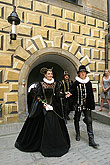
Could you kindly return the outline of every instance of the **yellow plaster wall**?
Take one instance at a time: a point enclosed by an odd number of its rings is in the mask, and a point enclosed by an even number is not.
[[[11,0],[2,0],[0,3],[0,72],[1,76],[0,85],[0,90],[2,91],[0,95],[0,102],[5,104],[5,102],[9,102],[8,106],[14,102],[17,104],[17,96],[18,84],[19,73],[25,60],[36,51],[39,49],[45,48],[45,42],[48,47],[59,47],[62,40],[63,43],[62,48],[69,51],[74,55],[79,46],[81,50],[77,52],[76,56],[82,64],[86,65],[90,64],[89,67],[91,72],[89,75],[93,80],[93,73],[95,78],[99,82],[99,86],[101,90],[100,82],[103,71],[105,67],[105,36],[107,33],[106,26],[107,28],[107,22],[85,15],[78,13],[62,8],[42,2],[31,0],[15,0],[15,4],[17,7],[17,12],[21,21],[20,25],[17,26],[17,40],[10,42],[9,33],[11,29],[10,25],[7,21],[7,18],[13,10],[12,6],[14,2]],[[17,59],[19,56],[21,60]],[[4,119],[7,119],[6,115]],[[19,50],[17,48],[20,46]],[[37,36],[40,35],[41,37]],[[37,45],[37,47],[34,46]]]

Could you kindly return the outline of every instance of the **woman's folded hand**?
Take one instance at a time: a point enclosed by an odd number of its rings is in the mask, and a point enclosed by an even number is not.
[[[47,111],[53,110],[53,107],[51,105],[44,103],[44,107],[46,110]]]

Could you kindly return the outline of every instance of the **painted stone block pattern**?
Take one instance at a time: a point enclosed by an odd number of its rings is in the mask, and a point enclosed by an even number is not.
[[[12,54],[8,53],[0,53],[0,66],[11,67],[12,63],[11,65],[12,61]],[[4,61],[4,59],[5,59],[5,60]]]
[[[91,29],[91,36],[97,38],[101,37],[100,36],[100,30],[96,29]]]
[[[91,31],[90,27],[86,26],[81,26],[81,34],[83,35],[90,36],[91,35]]]
[[[76,41],[81,45],[86,45],[86,38],[82,36],[76,36]]]
[[[27,0],[29,1],[25,0],[19,0],[18,3],[18,7],[25,8],[26,9],[30,9],[31,11],[32,7],[32,1]]]
[[[24,62],[18,59],[14,58],[13,61],[13,68],[16,69],[20,70],[22,67],[24,63]]]
[[[87,55],[85,56],[80,60],[81,64],[86,66],[89,62],[90,64],[90,60],[88,56]]]
[[[97,20],[97,22],[96,23],[98,28],[102,28],[103,30],[104,26],[104,22],[101,20]]]
[[[17,8],[17,13],[19,17],[19,20],[20,18],[21,22],[24,22],[22,23],[26,22],[27,17],[26,19],[26,12],[25,14],[24,9],[20,8]]]
[[[7,8],[7,5],[4,9],[5,15],[5,19],[9,18],[7,17],[10,16],[11,11],[12,13],[13,7],[12,6],[8,6]]]
[[[91,48],[82,48],[82,53],[85,57],[86,54],[90,59],[91,57]]]
[[[90,70],[95,72],[96,70],[96,62],[95,61],[91,61],[90,65],[88,66],[90,66]]]
[[[94,49],[92,49],[92,58],[95,59],[100,59],[100,50]]]
[[[75,55],[79,60],[84,56],[78,51]]]
[[[37,51],[38,50],[34,44],[32,44],[32,45],[27,48],[26,47],[27,52],[31,55]]]
[[[10,82],[9,85],[9,90],[10,92],[14,91],[18,91],[18,83],[16,82]]]
[[[70,23],[70,32],[79,34],[80,32],[80,25],[72,23]]]
[[[0,65],[0,98],[0,102],[2,102],[4,109],[3,111],[4,115],[4,119],[9,122],[13,121],[17,121],[19,115],[12,114],[10,113],[18,110],[17,104],[18,100],[18,86],[21,85],[22,87],[22,80],[18,83],[19,77],[23,67],[26,63],[27,73],[29,68],[28,63],[29,58],[33,56],[38,51],[39,53],[42,49],[55,48],[62,49],[62,52],[68,52],[71,57],[79,61],[80,65],[81,64],[87,65],[86,69],[92,73],[89,74],[90,80],[98,80],[100,85],[101,73],[102,75],[105,68],[105,36],[107,33],[107,29],[108,27],[107,22],[90,16],[79,13],[73,10],[74,11],[61,7],[63,6],[58,6],[59,2],[54,5],[51,3],[50,5],[47,1],[35,0],[2,0],[0,3]],[[16,10],[21,21],[20,25],[16,26],[17,40],[13,41],[10,41],[10,37],[11,27],[7,20],[7,18],[13,10],[13,5],[16,5]],[[110,70],[110,55],[108,58],[108,66]]]
[[[54,39],[54,45],[55,47],[59,47],[60,48],[62,43],[61,42],[61,38],[63,37],[59,36],[55,36]]]
[[[10,39],[9,35],[6,35],[6,50],[9,51],[15,51],[18,46],[22,46],[23,42],[23,39],[19,37],[17,37],[17,40],[15,40],[11,41],[11,45],[10,43]]]
[[[4,11],[4,7],[2,6],[0,6],[0,18],[3,18],[4,17],[4,13],[3,15]]]
[[[105,35],[107,35],[107,32],[103,31],[100,31],[100,33],[101,39],[105,39]]]
[[[7,102],[16,102],[18,99],[18,93],[16,92],[12,92],[10,93],[4,93],[4,100],[5,104]]]
[[[55,28],[56,28],[56,20],[54,18],[50,17],[44,16],[44,20],[43,21],[44,27]]]
[[[13,0],[2,0],[2,2],[10,4],[13,4]]]
[[[100,52],[100,60],[105,60],[105,51],[103,50],[101,51]]]
[[[65,43],[62,44],[62,49],[68,50],[69,49],[69,45]]]
[[[72,43],[74,37],[75,36],[70,33],[65,33],[64,36],[64,42],[68,43]]]
[[[34,36],[39,35],[41,35],[43,38],[48,40],[49,36],[49,30],[45,28],[34,27],[33,31],[34,35]]]
[[[37,35],[39,36],[32,37],[31,41],[32,39],[32,41],[38,49],[45,48],[46,46],[43,39],[42,39],[41,35]]]
[[[54,42],[52,41],[45,41],[48,48],[49,47],[54,47]]]
[[[4,84],[0,84],[0,99],[4,99],[4,93],[9,91],[9,85]]]
[[[96,26],[96,19],[91,17],[87,17],[87,24],[92,26]]]
[[[68,22],[59,20],[57,22],[57,29],[59,30],[68,31],[69,30],[69,26]]]
[[[79,47],[79,43],[78,45],[75,41],[73,41],[70,48],[69,47],[69,52],[72,52],[70,53],[75,54]]]
[[[97,40],[97,47],[100,48],[104,48],[105,46],[105,40]]]
[[[62,8],[61,8],[54,6],[50,6],[50,11],[51,15],[55,16],[62,17]]]
[[[0,35],[0,50],[3,50],[3,44],[4,36],[2,35]]]
[[[75,13],[75,18],[76,22],[77,22],[85,24],[86,22],[86,16],[78,13]]]
[[[31,55],[29,53],[20,46],[18,47],[17,48],[14,54],[15,58],[16,56],[22,58],[24,60],[25,60]]]
[[[71,11],[67,10],[62,10],[65,12],[63,14],[65,19],[72,20],[76,19],[75,18],[75,13]]]
[[[94,39],[88,38],[87,41],[87,46],[96,47],[96,40]]]
[[[8,69],[5,70],[4,81],[18,81],[19,73],[19,71]]]
[[[3,32],[10,32],[11,31],[11,27],[9,23],[6,22],[8,21],[1,20],[0,23],[0,31]],[[0,34],[3,35],[3,34],[4,33]]]
[[[4,118],[7,122],[8,123],[17,123],[18,121],[18,114],[7,114],[9,115],[5,115]]]
[[[27,13],[27,23],[37,25],[39,25],[40,27],[41,23],[41,15],[33,13]]]
[[[59,31],[54,30],[50,30],[49,33],[49,40],[54,40],[54,37],[57,36],[61,36],[61,32]]]
[[[96,66],[98,72],[103,72],[105,68],[105,63],[103,62],[98,62],[97,61]]]
[[[30,27],[26,25],[19,25],[17,28],[18,33],[19,35],[30,36],[31,38],[32,34],[32,27]]]
[[[35,11],[48,14],[49,12],[49,5],[48,4],[36,1],[34,1],[34,11]]]

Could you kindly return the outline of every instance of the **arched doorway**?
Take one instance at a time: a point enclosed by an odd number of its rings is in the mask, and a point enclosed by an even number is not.
[[[31,71],[28,77],[27,88],[33,83],[36,82],[42,81],[43,77],[44,76],[40,74],[40,70],[42,67],[53,68],[54,77],[55,81],[57,81],[62,80],[63,76],[63,74],[65,70],[68,71],[71,76],[71,79],[74,80],[76,73],[76,68],[69,60],[62,56],[60,56],[56,54],[52,55],[54,54],[49,54],[48,56],[48,54],[44,56],[39,58],[35,63],[34,66],[35,66]]]
[[[42,67],[46,65],[50,67],[52,65],[54,65],[55,73],[55,79],[58,80],[62,79],[63,75],[63,71],[67,70],[70,74],[72,79],[74,80],[74,78],[78,69],[79,65],[86,65],[88,69],[86,70],[90,71],[89,64],[90,64],[90,60],[88,56],[83,54],[81,51],[81,45],[76,42],[73,40],[71,44],[66,43],[61,40],[59,40],[58,44],[56,44],[57,40],[50,41],[46,41],[42,38],[41,34],[33,37],[29,40],[29,44],[24,45],[25,49],[19,45],[13,55],[12,53],[13,59],[13,63],[12,68],[8,69],[5,70],[4,79],[6,87],[10,89],[8,92],[6,92],[5,98],[3,103],[4,105],[4,109],[6,109],[6,113],[4,117],[7,118],[7,113],[9,108],[12,112],[13,111],[13,107],[17,110],[18,114],[14,116],[18,121],[18,117],[24,120],[23,113],[26,114],[27,104],[27,91],[28,87],[31,82],[29,79],[34,76],[35,76],[37,71],[38,73],[41,66]],[[37,76],[38,79],[34,80],[36,81],[42,79],[42,77]],[[11,115],[8,117],[10,118],[13,116]],[[13,82],[8,84],[7,83],[7,82]],[[10,98],[10,102],[7,102],[9,99]],[[60,36],[56,36],[60,38],[62,37]],[[32,78],[32,82],[34,81],[33,78]],[[15,104],[10,104],[11,102]],[[5,87],[4,85],[3,88]]]
[[[51,69],[52,65],[54,69],[54,72],[56,80],[61,80],[63,76],[63,72],[66,70],[70,73],[71,77],[71,78],[73,81],[76,75],[76,72],[78,68],[79,64],[80,66],[80,61],[74,56],[69,52],[65,50],[63,50],[59,48],[45,48],[37,51],[31,56],[26,60],[21,70],[19,78],[19,87],[18,98],[18,102],[19,108],[18,106],[19,113],[27,112],[26,111],[27,105],[27,91],[28,87],[32,82],[37,81],[41,81],[42,77],[39,73],[40,69],[41,68],[45,66],[47,67],[48,65]],[[25,88],[22,87],[22,81],[24,81],[25,79]],[[34,78],[33,79],[33,80],[30,80],[31,78],[32,77],[35,77],[35,74],[37,78],[34,80]]]

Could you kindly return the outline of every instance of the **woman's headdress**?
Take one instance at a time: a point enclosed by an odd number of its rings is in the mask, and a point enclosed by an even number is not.
[[[40,69],[40,73],[44,75],[48,72],[46,71],[52,71],[53,70],[53,66],[51,69],[49,69],[45,67],[44,67]]]

